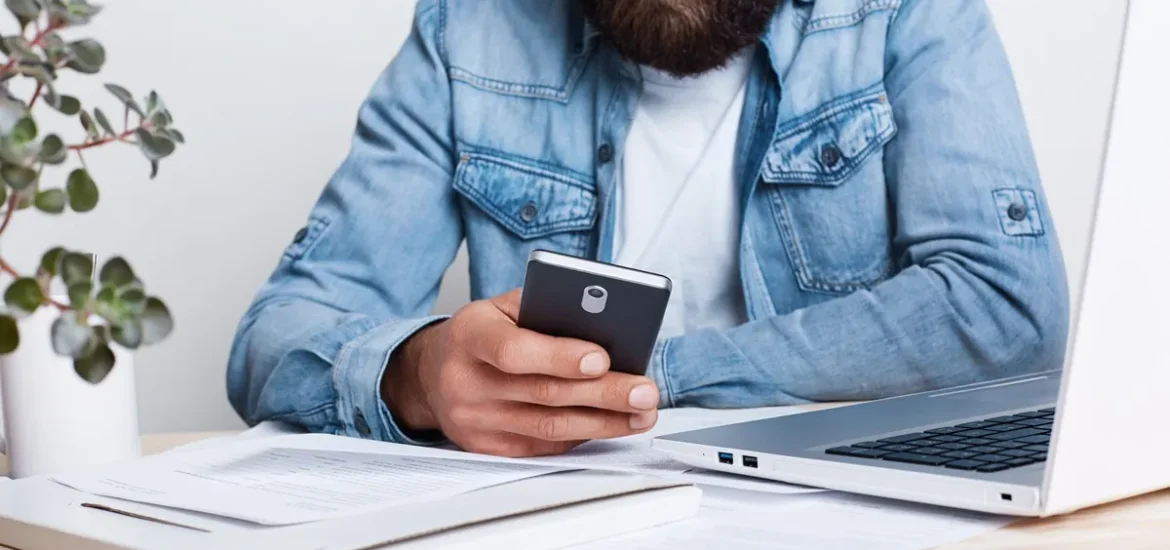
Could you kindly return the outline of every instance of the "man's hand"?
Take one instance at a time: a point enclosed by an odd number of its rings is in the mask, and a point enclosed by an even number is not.
[[[468,304],[451,318],[418,332],[395,354],[382,381],[382,396],[400,423],[412,430],[440,429],[452,441],[467,451],[507,456],[532,456],[560,454],[587,440],[618,437],[647,431],[657,421],[658,389],[647,377],[609,372],[609,357],[600,346],[582,341],[548,336],[516,327],[520,294],[518,290],[498,297]]]

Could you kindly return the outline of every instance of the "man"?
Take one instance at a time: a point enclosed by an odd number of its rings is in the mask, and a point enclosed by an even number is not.
[[[973,0],[513,0],[422,0],[417,7],[413,31],[362,107],[351,151],[239,327],[227,374],[232,403],[248,423],[277,418],[315,431],[418,444],[452,441],[467,450],[513,456],[562,453],[583,441],[646,432],[661,406],[741,407],[878,398],[1061,366],[1069,321],[1065,272],[1007,60],[984,3]],[[663,273],[675,281],[674,295],[646,377],[608,372],[608,358],[598,345],[526,332],[514,325],[527,254],[538,247]],[[464,239],[470,254],[471,303],[449,318],[429,315],[441,278]]]

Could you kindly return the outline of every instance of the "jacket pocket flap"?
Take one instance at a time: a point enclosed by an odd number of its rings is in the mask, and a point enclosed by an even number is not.
[[[765,182],[776,184],[794,184],[836,186],[846,180],[875,152],[884,146],[897,133],[893,113],[883,89],[858,96],[847,97],[827,104],[812,114],[797,121],[786,128],[780,128],[765,159],[762,178]]]
[[[594,226],[596,211],[596,196],[592,182],[547,168],[496,156],[463,153],[453,184],[457,191],[496,221],[523,239],[533,239],[561,232],[588,230]]]

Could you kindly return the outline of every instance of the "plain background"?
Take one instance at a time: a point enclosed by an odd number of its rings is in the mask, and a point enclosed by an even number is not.
[[[93,35],[106,45],[109,61],[98,78],[65,78],[59,88],[111,113],[120,111],[100,83],[116,81],[140,96],[156,88],[169,106],[189,143],[164,163],[158,180],[149,181],[147,163],[131,146],[112,146],[91,152],[86,158],[103,195],[96,211],[53,218],[32,211],[17,213],[4,239],[4,256],[21,271],[32,271],[44,250],[57,245],[128,258],[151,291],[165,298],[177,320],[177,330],[164,344],[140,351],[136,360],[142,430],[147,433],[240,428],[242,424],[226,402],[224,365],[239,318],[300,226],[324,185],[347,152],[358,105],[409,32],[415,2],[403,0],[105,0],[106,10],[90,28],[70,34],[70,38]],[[988,0],[1012,62],[1075,292],[1079,287],[1121,41],[1125,2],[1086,0]],[[449,313],[467,300],[467,259],[461,253],[446,279],[436,310]],[[76,140],[80,130],[73,121],[51,128]],[[4,14],[3,33],[13,32]]]

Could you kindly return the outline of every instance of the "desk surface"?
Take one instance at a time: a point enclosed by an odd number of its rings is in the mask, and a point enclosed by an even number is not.
[[[1170,489],[1159,492],[1082,511],[1066,516],[1044,519],[1024,520],[1002,529],[953,545],[945,546],[945,550],[1048,549],[1068,550],[1110,548],[1140,549],[1145,548],[1165,548],[1170,540]],[[180,445],[197,441],[226,433],[191,433],[144,436],[143,449],[146,454],[158,453]],[[0,454],[0,476],[7,471],[6,459]]]

